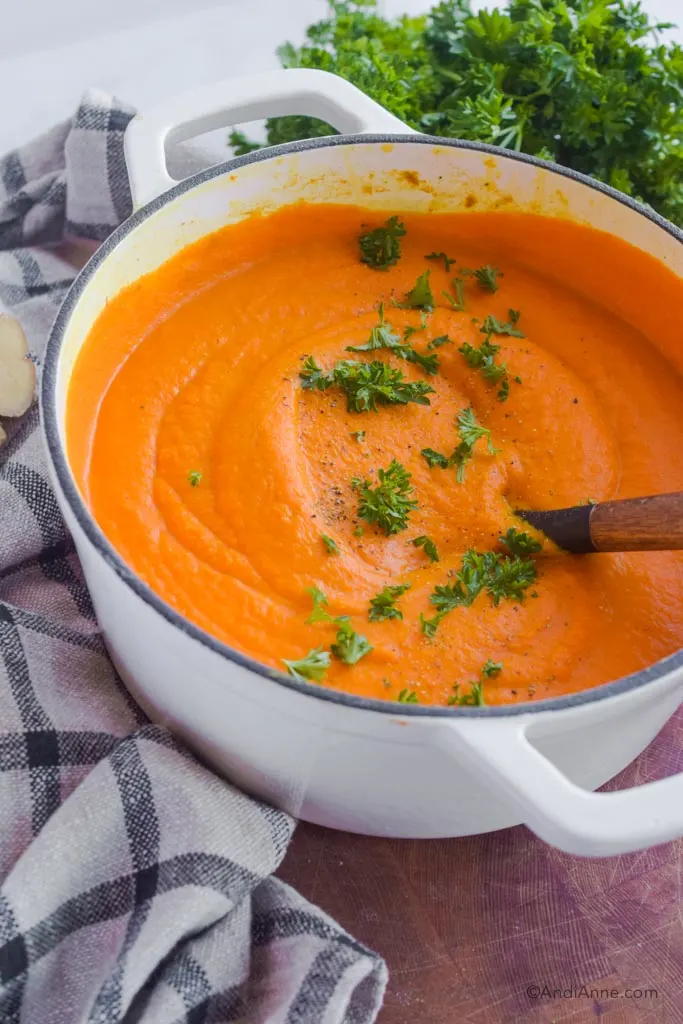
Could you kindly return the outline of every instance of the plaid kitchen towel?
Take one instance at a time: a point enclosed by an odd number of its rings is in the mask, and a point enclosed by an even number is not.
[[[122,687],[106,654],[75,554],[47,482],[35,405],[22,420],[2,422],[9,438],[0,450],[0,1020],[5,1024],[172,1024],[284,1022],[291,1024],[361,1024],[375,1020],[387,981],[384,962],[272,875],[284,855],[295,824],[289,817],[248,797],[205,770],[162,729],[148,724]],[[73,275],[72,265],[43,246],[74,237],[100,241],[131,211],[121,143],[131,111],[101,94],[88,93],[74,119],[0,161],[0,305],[21,320],[39,368],[47,332]]]

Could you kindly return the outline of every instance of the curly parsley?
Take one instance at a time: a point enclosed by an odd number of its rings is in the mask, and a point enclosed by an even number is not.
[[[371,524],[375,524],[389,536],[407,528],[410,512],[418,507],[417,503],[414,499],[414,488],[411,483],[411,474],[394,458],[386,470],[380,467],[377,474],[379,482],[374,488],[370,480],[353,479],[352,486],[358,491],[360,498],[357,515]]]
[[[291,676],[299,680],[321,682],[330,664],[330,654],[321,647],[310,650],[305,657],[298,660],[292,660],[282,659],[283,663]]]
[[[338,362],[331,371],[322,371],[312,355],[305,360],[299,375],[304,389],[324,391],[335,386],[345,394],[347,401],[347,410],[351,412],[377,411],[379,405],[405,404],[412,403],[430,405],[427,395],[435,391],[426,381],[407,382],[402,372],[380,361],[365,362],[346,360]]]
[[[405,227],[397,216],[391,216],[383,226],[378,227],[360,235],[359,242],[361,261],[373,269],[386,270],[398,262],[401,255],[401,247],[400,240],[406,233]]]
[[[374,597],[370,599],[370,606],[369,617],[370,621],[381,621],[394,619],[403,620],[403,613],[396,605],[397,600],[410,588],[410,583],[396,585],[386,585],[381,592]]]

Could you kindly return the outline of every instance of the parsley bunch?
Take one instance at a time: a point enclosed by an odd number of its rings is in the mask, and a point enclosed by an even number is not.
[[[321,68],[349,80],[411,126],[426,133],[480,141],[550,159],[597,178],[646,203],[677,224],[683,225],[683,51],[677,43],[662,44],[657,31],[668,26],[652,23],[637,0],[510,0],[507,9],[483,10],[474,15],[469,0],[442,0],[426,16],[386,20],[376,13],[376,0],[337,0],[331,3],[331,17],[310,27],[303,47],[286,44],[277,52],[284,67]],[[269,144],[329,134],[334,130],[316,119],[298,116],[271,119],[267,126]],[[230,139],[240,153],[253,145],[237,132]]]

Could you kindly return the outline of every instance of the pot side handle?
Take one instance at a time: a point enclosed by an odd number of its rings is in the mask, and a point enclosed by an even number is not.
[[[528,723],[470,718],[448,723],[445,729],[439,730],[438,744],[453,754],[456,744],[459,758],[467,760],[471,768],[488,777],[495,787],[517,806],[525,824],[543,840],[567,853],[590,857],[606,857],[639,850],[680,838],[683,834],[683,773],[628,789],[611,792],[591,792],[573,783],[530,742],[526,734]]]
[[[368,133],[414,134],[413,130],[349,82],[331,73],[310,69],[288,69],[260,75],[228,80],[175,98],[133,118],[127,128],[124,139],[124,149],[134,207],[139,208],[176,183],[169,175],[166,162],[166,144],[187,140],[202,133],[256,119],[286,115],[306,115],[326,121],[343,134]]]

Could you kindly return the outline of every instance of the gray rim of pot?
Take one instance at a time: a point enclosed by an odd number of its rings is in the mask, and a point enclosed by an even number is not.
[[[425,135],[357,134],[310,139],[267,148],[213,166],[180,182],[136,211],[104,241],[74,281],[61,307],[50,334],[44,358],[40,392],[40,401],[44,433],[59,483],[73,513],[88,539],[121,580],[149,606],[176,628],[209,649],[243,668],[304,695],[350,707],[406,717],[504,717],[553,711],[580,706],[628,692],[661,678],[683,666],[683,648],[649,666],[617,680],[569,695],[513,705],[469,707],[443,707],[365,698],[287,676],[233,649],[184,618],[161,598],[129,568],[108,540],[87,508],[74,482],[59,437],[56,396],[57,369],[62,342],[72,313],[83,292],[102,264],[124,238],[147,218],[197,185],[246,165],[309,149],[362,144],[429,145],[477,151],[542,168],[561,178],[568,178],[607,196],[649,220],[683,244],[683,232],[653,211],[607,185],[573,170],[524,154],[481,143]]]

